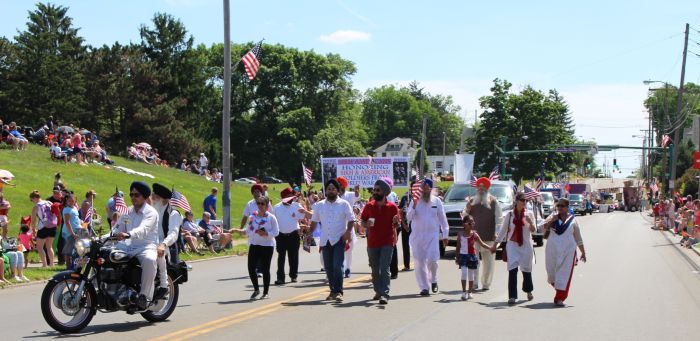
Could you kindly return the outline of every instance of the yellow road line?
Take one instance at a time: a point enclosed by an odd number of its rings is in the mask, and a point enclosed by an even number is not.
[[[301,301],[319,295],[328,291],[328,288],[319,289],[287,299],[272,303],[259,307],[251,309],[192,327],[183,329],[164,335],[149,340],[152,341],[177,340],[184,340],[235,324],[249,320],[256,317],[265,315],[284,308],[284,304],[294,302]],[[360,284],[364,281],[371,278],[370,274],[346,282],[344,287],[352,287]]]

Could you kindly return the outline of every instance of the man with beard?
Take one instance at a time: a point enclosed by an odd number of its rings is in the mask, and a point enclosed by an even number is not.
[[[491,182],[488,178],[482,177],[476,180],[477,194],[469,200],[462,215],[470,214],[474,219],[476,231],[485,243],[491,247],[495,245],[496,231],[496,226],[500,226],[502,219],[502,214],[500,206],[497,200],[493,195],[489,194],[489,190],[491,186]],[[489,290],[493,277],[493,271],[495,259],[489,248],[483,248],[477,244],[477,250],[482,260],[481,277],[477,270],[474,282],[474,289],[479,288],[479,279],[482,279],[483,290]]]
[[[330,289],[330,294],[325,300],[334,300],[341,303],[343,299],[343,265],[345,245],[351,240],[351,232],[354,226],[355,216],[349,203],[338,196],[340,185],[335,179],[331,179],[325,184],[326,194],[326,199],[319,202],[314,206],[311,224],[307,242],[311,243],[313,233],[320,222],[321,228],[321,233],[319,246],[323,246],[323,252],[325,269]]]
[[[155,291],[154,300],[160,299],[166,296],[168,291],[166,252],[169,252],[169,259],[171,263],[179,263],[177,247],[175,243],[180,235],[179,231],[182,222],[182,218],[178,212],[171,207],[169,202],[172,197],[172,192],[164,186],[155,182],[152,187],[152,205],[158,213],[158,231],[160,243],[157,248],[157,263],[159,278],[159,288]]]
[[[400,220],[398,207],[394,203],[387,200],[387,196],[391,191],[392,179],[382,178],[374,183],[372,200],[364,208],[361,215],[362,226],[368,231],[367,246],[367,250],[370,266],[372,270],[372,281],[375,292],[374,300],[379,300],[379,304],[387,304],[389,299],[390,279],[390,266],[392,258],[392,252],[396,243],[396,229],[399,225]]]
[[[413,251],[413,255],[416,278],[420,291],[420,296],[430,296],[429,289],[434,293],[438,293],[437,275],[439,255],[439,236],[441,231],[444,237],[443,244],[447,247],[449,227],[442,203],[440,199],[431,195],[433,184],[432,179],[424,178],[421,187],[422,193],[420,199],[414,201],[410,204],[406,215],[411,224],[410,245]]]

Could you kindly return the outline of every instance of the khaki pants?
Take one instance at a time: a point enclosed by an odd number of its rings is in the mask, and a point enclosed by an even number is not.
[[[493,271],[495,260],[495,254],[491,253],[490,249],[486,249],[477,244],[475,246],[477,251],[481,257],[480,271],[477,270],[474,282],[475,287],[480,287],[480,278],[482,282],[481,288],[488,289],[491,285],[493,277]],[[492,246],[495,244],[495,241],[484,241],[487,245]]]

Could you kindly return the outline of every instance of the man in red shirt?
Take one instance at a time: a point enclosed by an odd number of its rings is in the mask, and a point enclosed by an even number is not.
[[[372,199],[364,208],[361,214],[362,225],[367,230],[367,249],[370,266],[372,270],[372,280],[375,293],[374,300],[379,300],[379,304],[387,304],[389,299],[390,279],[390,266],[392,258],[392,252],[397,239],[396,230],[400,222],[399,208],[392,202],[387,201],[387,197],[391,192],[393,181],[387,178],[382,178],[374,183],[373,194]]]

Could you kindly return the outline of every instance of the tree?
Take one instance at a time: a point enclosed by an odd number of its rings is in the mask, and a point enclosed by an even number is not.
[[[36,10],[30,12],[26,30],[21,32],[15,37],[16,63],[8,75],[8,83],[6,93],[6,109],[9,114],[21,117],[24,124],[37,124],[52,114],[58,121],[81,123],[85,106],[85,86],[81,63],[85,53],[83,39],[78,34],[78,29],[73,27],[71,17],[67,16],[67,7],[39,3]]]

